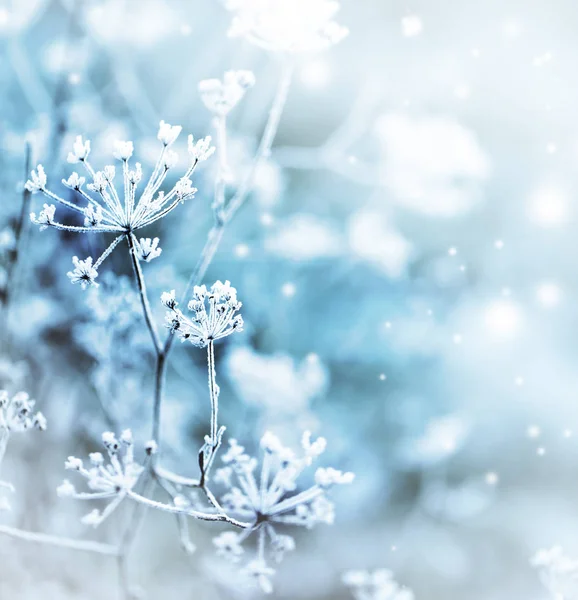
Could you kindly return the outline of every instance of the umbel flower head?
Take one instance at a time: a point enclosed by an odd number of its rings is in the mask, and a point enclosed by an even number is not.
[[[217,281],[208,291],[205,285],[194,287],[193,296],[188,305],[188,310],[192,313],[190,317],[185,316],[178,306],[174,290],[162,294],[161,301],[168,310],[166,317],[167,327],[183,341],[189,341],[199,347],[205,347],[211,341],[215,341],[229,335],[235,331],[242,331],[243,323],[242,316],[236,314],[243,304],[237,300],[236,289],[230,285],[229,280],[224,283]]]
[[[238,104],[245,94],[248,89],[254,86],[255,82],[255,77],[251,71],[240,70],[238,71],[228,71],[224,73],[223,80],[215,79],[210,79],[204,80],[199,83],[199,90],[202,101],[209,110],[218,116],[225,116]]]
[[[31,178],[26,183],[25,188],[32,193],[40,192],[50,200],[57,202],[82,216],[84,225],[67,225],[56,220],[54,204],[45,203],[39,214],[31,213],[29,218],[43,230],[50,227],[62,230],[83,233],[113,233],[117,236],[99,258],[93,262],[91,257],[84,260],[73,259],[75,269],[67,274],[73,283],[80,283],[83,288],[96,284],[98,268],[122,239],[127,236],[138,258],[148,262],[161,254],[157,238],[136,238],[134,232],[153,223],[167,215],[181,203],[194,197],[196,191],[190,178],[199,162],[206,160],[214,151],[210,136],[196,141],[189,135],[188,145],[190,164],[183,177],[167,192],[160,190],[170,170],[177,164],[178,156],[170,147],[177,140],[182,128],[161,121],[157,137],[162,146],[156,165],[143,190],[139,194],[139,186],[143,178],[143,169],[138,161],[132,169],[129,162],[135,149],[131,141],[118,141],[114,143],[113,157],[121,163],[122,188],[114,183],[118,171],[113,165],[105,166],[102,171],[95,171],[88,160],[91,148],[90,141],[77,137],[72,150],[68,155],[68,162],[72,164],[82,164],[88,175],[90,183],[85,186],[85,178],[74,172],[62,183],[73,192],[82,205],[63,198],[48,190],[46,174],[41,164],[31,172]]]
[[[332,0],[227,0],[225,7],[235,15],[228,33],[231,37],[242,36],[250,42],[267,50],[290,53],[313,52],[325,49],[339,42],[348,35],[348,29],[336,23],[333,18],[340,8],[339,2]]]
[[[105,432],[102,436],[102,441],[108,456],[108,462],[100,452],[94,452],[89,455],[90,466],[86,467],[81,459],[70,456],[65,463],[65,469],[77,472],[86,479],[90,492],[77,492],[73,484],[66,478],[56,491],[60,497],[67,497],[84,500],[110,499],[111,501],[102,512],[96,509],[90,512],[82,518],[83,523],[97,527],[112,513],[135,486],[144,468],[134,460],[134,444],[131,430],[127,429],[118,438],[111,432]],[[149,442],[146,446],[147,455],[155,454],[156,448],[155,442]]]
[[[257,538],[257,556],[247,563],[245,569],[267,594],[272,591],[271,576],[275,573],[267,561],[266,550],[268,549],[274,562],[279,563],[286,552],[296,548],[293,537],[277,531],[279,526],[296,525],[311,528],[318,523],[332,524],[334,520],[334,506],[327,496],[330,489],[335,485],[352,483],[355,475],[330,468],[317,468],[314,477],[315,483],[304,491],[298,491],[298,480],[302,474],[325,450],[326,442],[322,437],[312,443],[310,433],[306,432],[302,439],[303,456],[298,457],[289,449],[284,447],[276,436],[267,432],[261,440],[263,459],[260,473],[257,474],[257,460],[247,455],[242,447],[234,439],[230,440],[230,447],[222,459],[226,466],[216,471],[214,482],[222,484],[230,490],[222,497],[221,502],[226,511],[253,524],[241,533],[226,532],[213,539],[218,554],[234,562],[240,562],[245,552],[242,543],[255,531]]]
[[[414,600],[414,595],[412,591],[399,585],[393,578],[393,573],[386,569],[378,569],[372,572],[360,570],[350,571],[346,572],[343,576],[343,581],[345,585],[349,587],[355,600]]]
[[[578,560],[572,558],[566,555],[560,546],[551,547],[553,548],[541,550],[532,558],[531,563],[539,572],[540,578],[543,584],[549,591],[553,600],[578,600]]]
[[[41,412],[33,412],[35,402],[29,398],[28,394],[24,392],[19,392],[11,397],[7,391],[0,390],[0,432],[7,433],[25,431],[34,428],[41,430],[46,430],[46,420],[44,416]]]

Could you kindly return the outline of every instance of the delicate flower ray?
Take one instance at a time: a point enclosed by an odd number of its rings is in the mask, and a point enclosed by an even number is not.
[[[414,595],[412,591],[402,587],[393,578],[393,573],[386,569],[379,569],[372,572],[359,570],[354,571],[350,571],[344,574],[343,579],[344,584],[349,587],[355,600],[414,600]]]
[[[80,283],[83,288],[94,285],[100,265],[124,237],[134,236],[133,232],[149,225],[166,216],[181,203],[194,197],[197,190],[193,186],[190,178],[199,162],[206,160],[214,152],[210,136],[196,141],[189,135],[188,145],[191,163],[184,176],[166,193],[160,190],[170,169],[175,167],[179,156],[168,148],[175,142],[181,131],[181,126],[172,126],[161,120],[157,137],[162,144],[162,149],[152,174],[138,198],[137,190],[143,176],[142,167],[138,162],[132,171],[129,162],[135,149],[132,141],[115,141],[113,156],[122,163],[123,188],[120,192],[115,184],[116,168],[110,165],[99,171],[94,171],[88,160],[91,148],[90,143],[78,136],[68,157],[68,162],[72,164],[82,164],[88,173],[90,181],[84,190],[85,178],[74,172],[62,184],[74,191],[86,205],[81,206],[59,196],[48,190],[46,174],[41,164],[31,172],[31,179],[24,185],[30,193],[40,192],[50,199],[84,216],[83,226],[63,224],[55,220],[55,205],[46,203],[39,214],[31,213],[29,218],[43,230],[50,227],[66,231],[85,233],[115,233],[117,237],[94,263],[91,257],[84,260],[73,259],[75,268],[68,275],[73,283]],[[138,242],[135,236],[134,245],[140,259],[147,262],[159,256],[158,239],[143,238]]]
[[[578,600],[578,560],[572,558],[566,555],[560,546],[555,546],[549,549],[545,549],[541,550],[535,554],[531,561],[532,566],[538,570],[542,583],[548,590],[551,595],[552,600]]]
[[[186,317],[178,307],[174,290],[162,294],[161,301],[168,310],[166,317],[167,327],[183,341],[188,341],[197,346],[203,348],[211,341],[215,341],[231,334],[235,331],[241,331],[243,326],[242,316],[234,314],[240,310],[242,303],[237,300],[236,289],[231,286],[229,280],[224,283],[217,281],[208,291],[206,286],[195,286],[192,300],[188,303],[188,308],[194,315],[190,318]]]
[[[228,35],[235,37],[243,37],[255,45],[271,51],[295,53],[321,51],[337,43],[347,36],[349,30],[335,22],[333,18],[340,8],[339,2],[331,0],[294,0],[290,2],[283,0],[228,0],[225,7],[235,15]]]
[[[67,479],[57,488],[58,496],[86,500],[110,499],[111,501],[102,512],[96,509],[87,514],[82,520],[83,523],[97,527],[115,510],[131,491],[137,483],[144,470],[143,466],[135,462],[132,432],[127,429],[117,438],[112,432],[105,432],[102,436],[103,443],[108,455],[108,464],[101,452],[96,452],[89,455],[90,467],[86,468],[82,460],[73,456],[69,457],[65,463],[65,469],[77,472],[85,478],[90,492],[77,492],[73,484]],[[150,456],[156,452],[156,445],[153,441],[146,444],[146,454]]]
[[[276,436],[267,432],[261,440],[263,459],[260,475],[256,476],[257,461],[246,454],[243,447],[232,438],[228,451],[221,459],[227,466],[217,470],[213,481],[222,484],[230,490],[220,499],[224,510],[252,523],[251,527],[240,533],[226,532],[213,539],[218,554],[234,562],[239,562],[244,554],[243,542],[255,531],[257,538],[257,557],[246,565],[246,571],[254,578],[265,593],[272,592],[271,577],[275,572],[266,562],[266,546],[268,546],[274,561],[279,563],[286,552],[295,549],[295,543],[292,537],[276,532],[277,525],[296,525],[311,528],[318,523],[332,524],[334,520],[334,506],[327,496],[328,490],[335,485],[352,483],[355,475],[330,468],[318,468],[315,473],[315,484],[304,491],[297,492],[297,479],[325,450],[326,444],[324,437],[312,442],[310,433],[306,432],[302,439],[303,456],[299,458],[289,449],[284,447]]]

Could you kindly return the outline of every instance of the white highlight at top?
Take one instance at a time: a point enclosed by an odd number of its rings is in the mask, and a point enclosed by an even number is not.
[[[536,288],[536,298],[539,304],[545,308],[553,308],[558,306],[562,298],[562,292],[560,288],[557,284],[550,282],[543,282]]]
[[[518,306],[513,302],[506,300],[498,300],[489,304],[485,311],[484,320],[487,330],[493,337],[503,340],[510,339],[516,336],[519,331],[522,319],[522,315]]]
[[[558,188],[545,186],[539,188],[531,195],[529,203],[528,214],[530,220],[539,225],[545,227],[554,227],[566,223],[569,219],[569,200],[567,194],[562,190]]]

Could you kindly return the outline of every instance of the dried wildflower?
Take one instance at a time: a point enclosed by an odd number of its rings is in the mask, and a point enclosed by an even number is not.
[[[339,2],[332,0],[294,0],[290,2],[283,0],[227,0],[225,7],[235,15],[228,35],[233,37],[242,36],[250,42],[267,50],[292,53],[313,52],[325,49],[341,41],[348,33],[348,29],[337,24],[333,19],[340,7]]]
[[[379,569],[372,572],[360,570],[350,571],[343,575],[343,583],[350,588],[353,596],[356,600],[414,600],[414,595],[412,591],[402,587],[393,579],[393,573],[386,569]]]
[[[185,316],[178,307],[174,291],[162,293],[161,301],[168,310],[166,318],[167,327],[183,341],[187,340],[199,347],[205,347],[209,341],[215,341],[242,329],[243,323],[242,317],[236,314],[243,305],[237,300],[236,289],[231,286],[229,280],[224,283],[217,281],[208,291],[206,286],[195,286],[192,299],[188,305],[188,309],[194,314],[190,318]]]
[[[247,90],[255,84],[255,78],[251,71],[240,70],[238,71],[226,71],[222,80],[216,79],[210,79],[204,80],[199,83],[199,91],[203,102],[208,109],[218,116],[225,116],[238,104],[245,94]]]
[[[549,591],[553,600],[578,600],[578,560],[568,557],[560,546],[556,546],[549,549],[540,550],[532,559],[531,563],[539,572],[540,578],[543,584]]]
[[[94,263],[91,258],[81,261],[75,260],[75,270],[68,274],[73,283],[81,282],[83,288],[94,284],[100,265],[124,237],[129,237],[138,256],[147,256],[143,260],[151,260],[160,254],[156,237],[142,253],[133,232],[151,224],[167,215],[181,203],[194,197],[196,190],[192,185],[190,178],[199,162],[207,159],[214,150],[209,137],[196,141],[189,135],[189,149],[191,163],[185,174],[168,193],[159,191],[170,169],[177,165],[177,154],[167,148],[178,138],[181,128],[161,121],[158,136],[163,146],[152,175],[137,200],[137,188],[142,179],[142,166],[137,162],[134,170],[130,170],[129,161],[135,151],[131,141],[115,141],[113,156],[122,163],[123,188],[121,193],[114,182],[116,171],[114,166],[105,166],[102,171],[95,171],[88,162],[90,143],[78,136],[68,157],[68,163],[82,163],[91,179],[84,190],[85,178],[73,173],[62,184],[75,192],[86,205],[80,206],[57,195],[47,189],[47,177],[41,164],[31,172],[31,178],[26,184],[26,189],[32,192],[41,192],[50,199],[82,215],[84,219],[84,226],[68,225],[55,221],[55,205],[46,203],[39,215],[31,212],[30,219],[44,229],[51,227],[68,231],[83,233],[89,232],[114,233],[117,237]]]
[[[35,402],[29,398],[28,394],[24,392],[20,392],[11,397],[6,391],[0,390],[0,432],[8,433],[25,431],[32,428],[42,430],[46,430],[46,420],[44,416],[41,412],[33,413]]]
[[[100,452],[94,452],[89,455],[90,467],[85,467],[82,460],[73,456],[69,457],[65,463],[65,469],[77,472],[87,480],[87,486],[92,492],[78,493],[70,480],[66,480],[56,489],[59,496],[85,500],[112,499],[102,512],[95,509],[82,518],[83,523],[97,527],[114,511],[136,484],[145,467],[135,462],[134,455],[134,445],[131,431],[127,429],[117,438],[112,432],[105,432],[102,436],[102,441],[108,455],[108,463]],[[147,454],[152,454],[154,447],[149,443],[147,447]]]
[[[276,436],[267,432],[261,440],[263,459],[260,475],[256,477],[257,461],[246,454],[243,447],[233,439],[226,454],[221,457],[226,466],[216,471],[214,480],[230,489],[221,499],[221,504],[226,511],[253,524],[241,533],[225,532],[213,540],[219,554],[237,563],[244,552],[242,543],[255,531],[258,538],[257,558],[246,566],[246,570],[258,583],[262,590],[267,593],[272,592],[271,579],[274,571],[266,562],[265,551],[267,545],[276,563],[280,562],[286,552],[294,550],[295,544],[291,536],[278,533],[276,529],[279,525],[297,525],[309,528],[320,522],[331,524],[334,519],[334,507],[327,497],[327,491],[334,485],[351,483],[354,477],[352,473],[343,473],[334,469],[316,469],[315,484],[305,491],[297,492],[297,481],[301,474],[325,451],[326,443],[322,437],[312,443],[310,433],[306,432],[302,439],[303,456],[298,459],[290,449],[284,447]]]

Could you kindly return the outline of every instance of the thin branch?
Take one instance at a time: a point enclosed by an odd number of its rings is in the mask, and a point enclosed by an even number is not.
[[[61,547],[82,551],[91,552],[111,556],[118,556],[119,552],[117,547],[107,544],[85,540],[77,540],[51,535],[40,533],[25,531],[2,524],[0,524],[0,533],[9,536],[13,538],[36,543]]]

